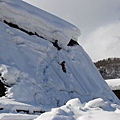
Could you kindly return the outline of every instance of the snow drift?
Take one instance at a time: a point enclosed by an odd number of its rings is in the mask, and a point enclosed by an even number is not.
[[[73,25],[63,20],[30,5],[21,1],[11,0],[0,0],[0,36],[0,71],[1,75],[0,78],[3,83],[7,86],[6,97],[5,95],[4,100],[10,99],[10,101],[15,100],[17,104],[21,103],[22,107],[18,107],[20,112],[23,107],[24,103],[28,111],[29,105],[38,107],[43,106],[55,107],[63,105],[69,100],[73,98],[79,98],[82,103],[87,102],[93,99],[101,98],[105,101],[111,101],[115,103],[119,102],[117,98],[113,93],[108,86],[104,81],[89,57],[86,53],[81,46],[76,44],[72,46],[67,45],[71,39],[77,43],[77,38],[80,34],[80,30]],[[58,40],[58,44],[62,47],[59,51],[53,44],[54,40]],[[66,69],[66,73],[62,70],[62,66],[60,64],[65,61],[64,65]],[[9,23],[19,27],[19,30],[15,28],[10,28]],[[12,109],[13,105],[9,106],[11,107],[6,107],[6,112],[9,108],[13,113]],[[25,31],[34,33],[32,36],[28,35]],[[1,108],[2,111],[4,109],[4,105],[1,103],[2,107]],[[37,109],[39,108],[33,107]]]

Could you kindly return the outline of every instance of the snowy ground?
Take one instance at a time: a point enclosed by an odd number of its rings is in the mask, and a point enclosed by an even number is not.
[[[99,98],[88,102],[88,103],[81,104],[81,103],[78,98],[71,100],[66,103],[67,104],[59,108],[53,109],[52,108],[51,112],[46,113],[41,115],[41,116],[36,119],[37,120],[120,120],[120,109],[119,111],[120,106],[115,105],[116,104],[110,104],[109,102],[105,102],[105,101]],[[117,106],[117,108],[115,107]]]
[[[92,100],[88,102],[86,102],[82,104],[78,98],[70,100],[66,103],[66,105],[56,108],[49,109],[48,112],[44,113],[40,115],[36,115],[32,113],[36,108],[33,107],[29,105],[16,102],[13,100],[5,100],[3,97],[2,100],[0,98],[0,108],[3,108],[2,107],[2,105],[4,105],[6,109],[2,110],[2,109],[0,111],[0,120],[36,120],[120,120],[120,105],[114,104],[112,102],[104,101],[104,100],[100,98]],[[16,109],[27,110],[29,109],[32,112],[28,114],[22,111],[19,113],[16,112]],[[11,110],[12,111],[7,112],[8,106]],[[49,108],[45,108],[43,109],[47,109]]]
[[[16,113],[18,114],[12,113],[0,113],[0,120],[34,120],[37,116],[38,115],[34,115],[22,114],[23,113],[20,114]]]

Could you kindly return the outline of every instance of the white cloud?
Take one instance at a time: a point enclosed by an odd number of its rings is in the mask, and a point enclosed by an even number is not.
[[[83,46],[86,51],[94,61],[95,61],[106,58],[111,57],[120,57],[120,21],[113,23],[106,26],[101,27],[97,29],[97,30],[93,32],[85,38],[81,38],[79,42]]]

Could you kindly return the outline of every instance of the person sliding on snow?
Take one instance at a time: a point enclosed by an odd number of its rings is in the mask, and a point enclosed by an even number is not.
[[[58,40],[54,40],[56,41],[52,44],[59,50],[61,49],[58,44]]]
[[[66,74],[65,62],[64,60],[60,65],[61,65],[63,72],[65,72]]]

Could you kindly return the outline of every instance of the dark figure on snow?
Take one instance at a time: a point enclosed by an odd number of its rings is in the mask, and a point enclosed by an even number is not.
[[[0,73],[0,77],[3,81],[5,79],[2,77],[2,73]]]
[[[63,72],[67,73],[66,72],[65,61],[64,61],[59,65],[61,65]]]
[[[6,89],[4,84],[0,81],[0,97],[5,96],[5,93]]]
[[[0,97],[5,96],[5,93],[6,89],[4,84],[2,83],[1,79],[4,80],[3,76],[2,78],[2,73],[0,73]]]
[[[59,51],[61,49],[58,44],[58,40],[55,40],[55,42],[53,42],[53,44]]]

